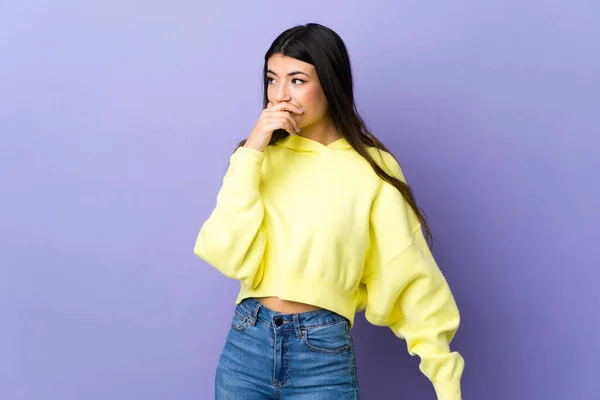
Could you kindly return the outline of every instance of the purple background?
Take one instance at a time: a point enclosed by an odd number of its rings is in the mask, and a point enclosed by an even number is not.
[[[250,132],[260,112],[262,56],[279,32],[296,24],[317,20],[335,29],[346,40],[353,65],[358,106],[369,126],[397,155],[434,232],[434,253],[456,296],[464,320],[453,346],[467,359],[463,385],[464,399],[597,399],[600,391],[599,296],[600,114],[600,4],[596,1],[385,1],[351,4],[339,1],[268,2],[130,1],[11,0],[0,3],[0,181],[0,398],[4,400],[156,400],[212,399],[215,367],[228,329],[238,287],[192,254],[196,234],[213,207],[230,152]],[[371,326],[360,313],[354,331],[363,399],[435,399],[432,387],[418,369],[418,358],[408,356],[405,344],[387,329]]]

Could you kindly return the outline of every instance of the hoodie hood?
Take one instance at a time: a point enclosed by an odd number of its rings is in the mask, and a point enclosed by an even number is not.
[[[283,146],[291,149],[309,152],[321,152],[333,150],[342,150],[353,149],[349,143],[345,138],[341,138],[331,143],[327,146],[315,140],[298,135],[290,135],[275,143],[277,145]]]

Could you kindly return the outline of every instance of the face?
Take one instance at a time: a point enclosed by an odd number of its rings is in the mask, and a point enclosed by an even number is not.
[[[328,105],[323,91],[317,76],[314,66],[308,63],[289,57],[278,54],[269,57],[267,64],[267,76],[268,82],[267,95],[268,99],[274,106],[282,102],[288,102],[303,109],[305,112],[301,115],[294,113],[291,114],[301,128],[316,124],[328,117]]]

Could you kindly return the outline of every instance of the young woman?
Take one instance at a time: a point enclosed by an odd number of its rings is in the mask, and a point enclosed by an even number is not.
[[[352,334],[355,312],[365,310],[366,319],[374,325],[386,326],[407,342],[409,354],[421,357],[420,369],[432,382],[439,400],[461,399],[460,381],[465,362],[459,354],[448,347],[459,325],[459,313],[451,292],[430,251],[423,229],[430,240],[431,232],[414,199],[398,161],[366,127],[355,108],[350,61],[343,40],[329,28],[313,23],[291,28],[277,37],[264,57],[264,109],[248,138],[233,152],[213,212],[202,226],[193,252],[226,276],[242,282],[230,329],[217,366],[214,397],[220,400],[281,399],[300,400],[359,399],[359,387]]]

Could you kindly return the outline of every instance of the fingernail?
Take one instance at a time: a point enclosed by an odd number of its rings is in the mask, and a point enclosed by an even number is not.
[[[299,128],[298,127],[297,132],[300,132],[302,130]]]

